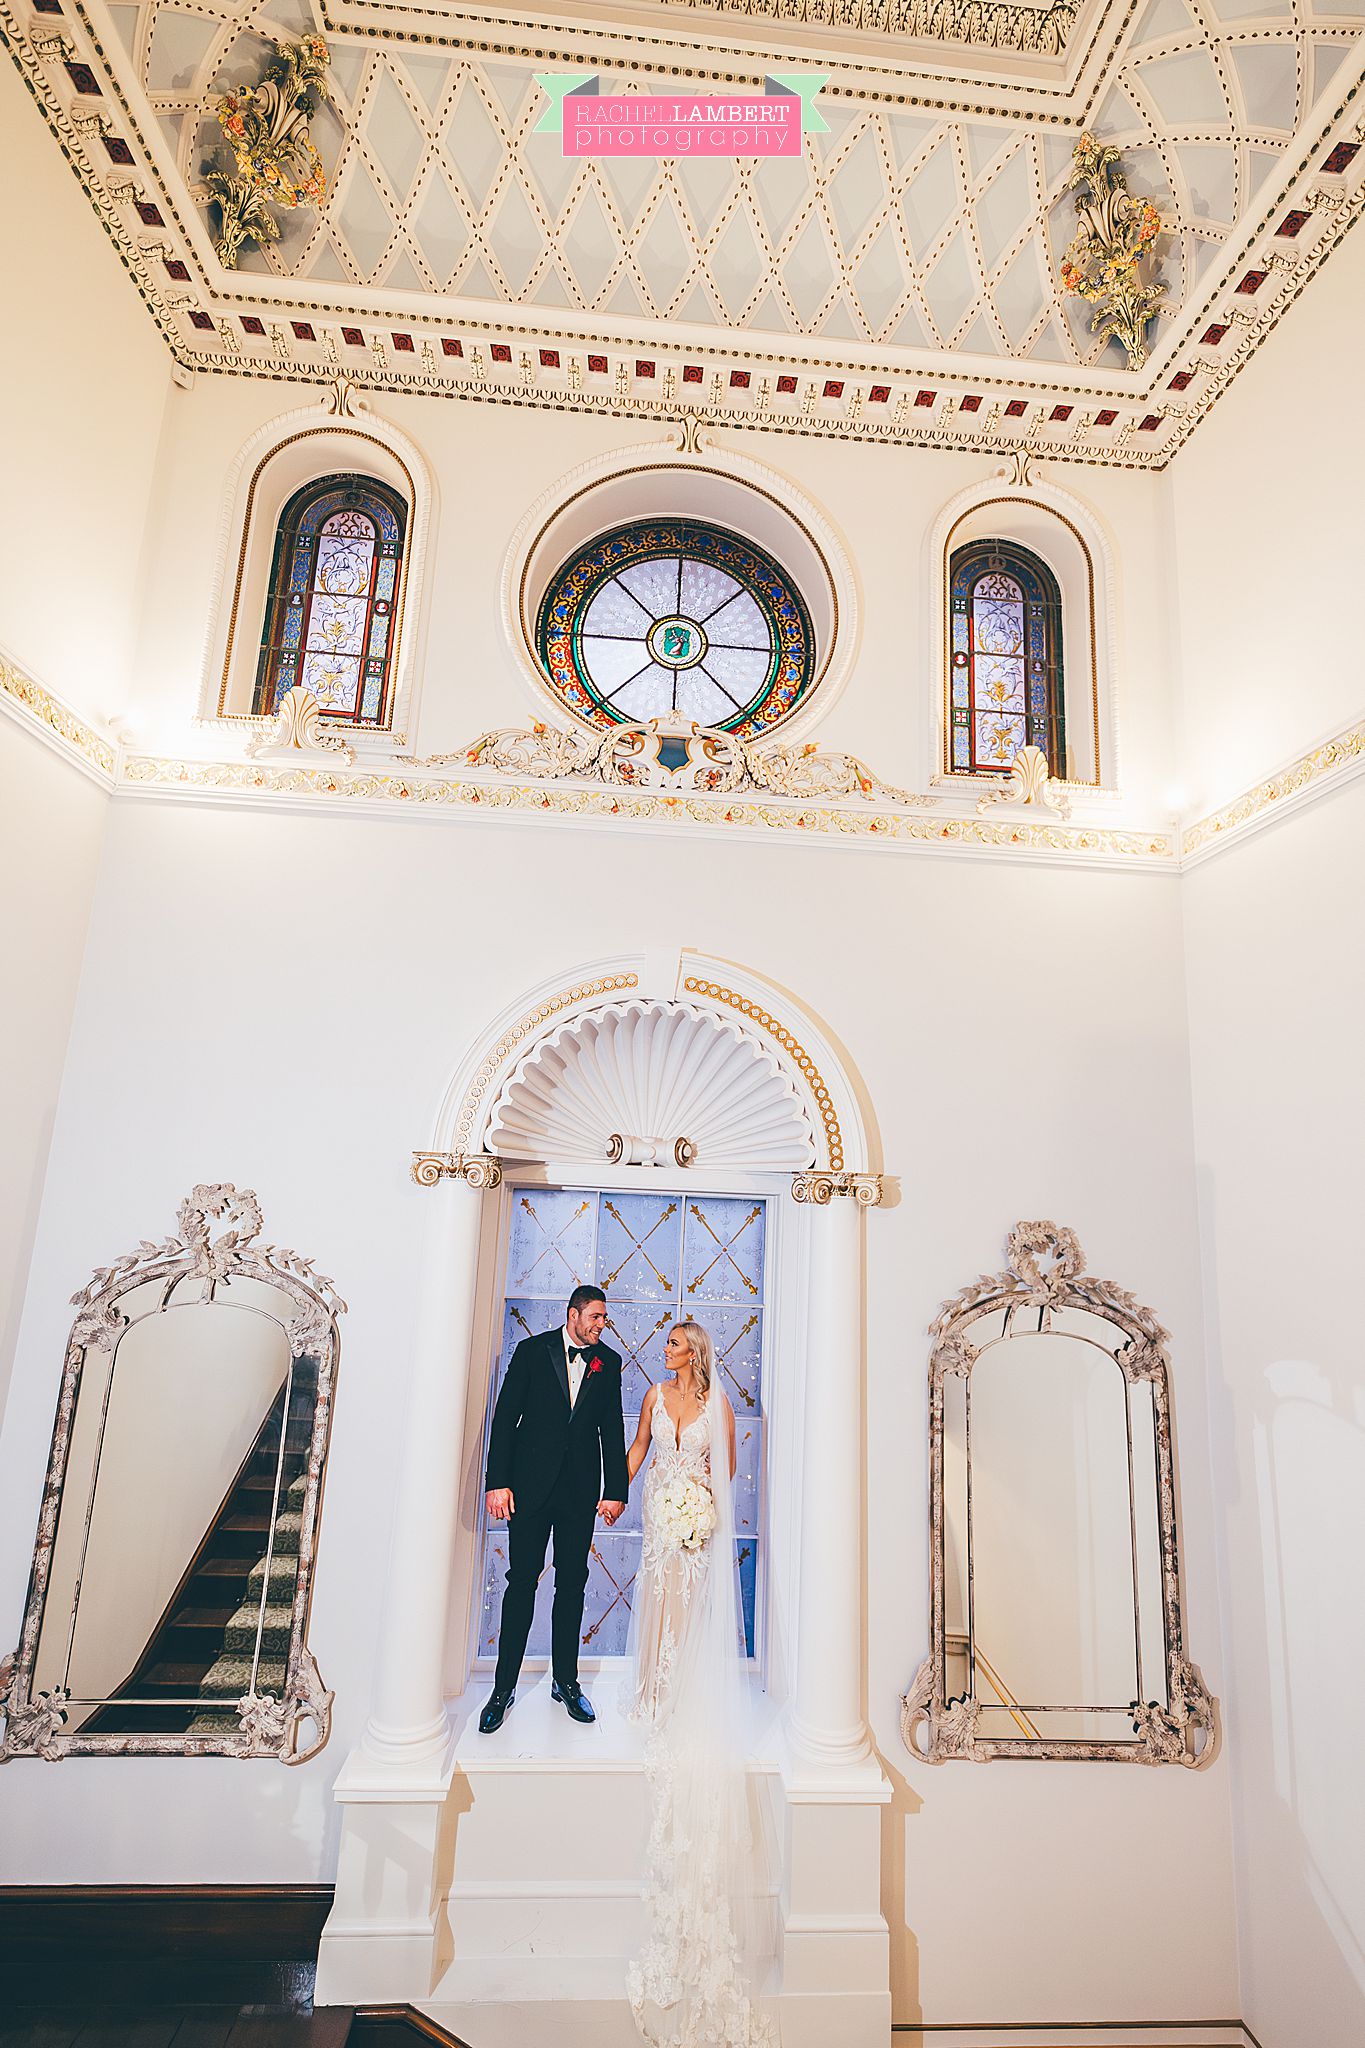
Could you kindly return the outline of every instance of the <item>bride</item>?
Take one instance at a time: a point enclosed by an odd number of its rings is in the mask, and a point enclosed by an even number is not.
[[[633,1677],[627,1702],[628,1713],[646,1726],[645,1773],[652,1798],[645,1900],[647,1935],[644,1951],[628,1972],[627,1989],[637,2025],[647,2043],[666,2048],[772,2048],[773,2030],[752,2002],[749,1982],[758,1856],[749,1831],[744,1753],[744,1688],[732,1490],[736,1461],[734,1410],[716,1380],[712,1340],[702,1325],[686,1320],[673,1326],[664,1349],[673,1384],[650,1387],[627,1462],[631,1480],[653,1452],[643,1498],[643,1543],[632,1608]]]

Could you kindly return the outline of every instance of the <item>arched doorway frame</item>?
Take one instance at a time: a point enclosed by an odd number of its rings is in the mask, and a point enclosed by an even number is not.
[[[539,1044],[579,1020],[629,1002],[687,1006],[734,1027],[777,1062],[802,1102],[815,1143],[808,1173],[843,1177],[868,1160],[866,1118],[845,1058],[818,1020],[790,993],[732,962],[688,950],[612,956],[571,975],[551,975],[503,1010],[458,1065],[437,1114],[431,1158],[484,1156],[501,1089]],[[784,1476],[770,1494],[765,1679],[777,1698],[794,1704],[804,1458],[804,1390],[811,1331],[812,1232],[826,1223],[818,1203],[792,1201],[793,1172],[703,1176],[692,1183],[712,1194],[739,1192],[767,1197],[774,1230],[769,1257],[775,1304],[769,1331],[769,1352],[780,1361],[768,1470]],[[458,1697],[471,1681],[477,1582],[479,1470],[509,1222],[510,1176],[555,1184],[687,1192],[688,1170],[607,1166],[598,1158],[502,1159],[503,1182],[483,1198],[460,1464],[460,1521],[455,1533],[443,1675],[445,1696]],[[861,1353],[850,1393],[860,1409]],[[863,1746],[861,1698],[858,1736],[848,1735],[846,1748]]]
[[[425,1997],[441,1971],[442,1883],[466,1721],[449,1703],[469,1665],[468,1562],[464,1603],[456,1598],[460,1558],[471,1559],[480,1474],[470,1471],[470,1446],[480,1440],[494,1302],[501,1283],[504,1228],[497,1198],[508,1162],[482,1149],[502,1084],[540,1037],[624,999],[695,1007],[740,1026],[777,1061],[810,1106],[815,1156],[810,1165],[772,1178],[774,1196],[785,1205],[781,1288],[794,1391],[788,1465],[801,1479],[791,1487],[787,1622],[796,1629],[778,1768],[785,1808],[779,1967],[803,2000],[835,1992],[865,2017],[869,2042],[889,2025],[889,1943],[879,1899],[881,1808],[891,1794],[869,1741],[863,1687],[863,1211],[881,1203],[880,1151],[865,1094],[843,1049],[800,999],[748,969],[687,949],[622,955],[545,979],[482,1030],[452,1074],[431,1126],[431,1145],[412,1154],[424,1249],[409,1397],[371,1716],[335,1787],[343,1825],[335,1905],[321,1944],[318,1985],[330,2001]],[[623,1185],[649,1185],[650,1167],[622,1167]],[[541,1161],[548,1178],[574,1163]]]

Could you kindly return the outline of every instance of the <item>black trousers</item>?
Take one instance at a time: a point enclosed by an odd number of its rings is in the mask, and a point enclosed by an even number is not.
[[[553,1534],[552,1676],[563,1686],[577,1683],[579,1641],[590,1550],[596,1515],[596,1500],[583,1501],[581,1491],[560,1480],[548,1500],[536,1510],[515,1512],[508,1520],[509,1561],[502,1607],[495,1684],[497,1692],[508,1692],[516,1686],[532,1622],[537,1584],[544,1565],[547,1547]]]

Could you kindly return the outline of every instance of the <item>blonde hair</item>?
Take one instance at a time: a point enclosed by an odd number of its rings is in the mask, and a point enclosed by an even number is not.
[[[684,1320],[673,1325],[669,1335],[682,1334],[689,1347],[696,1386],[703,1403],[708,1398],[714,1375],[715,1364],[713,1343],[708,1331],[696,1321]]]

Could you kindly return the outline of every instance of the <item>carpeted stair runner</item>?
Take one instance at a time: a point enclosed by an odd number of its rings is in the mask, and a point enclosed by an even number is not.
[[[282,1697],[285,1681],[297,1572],[306,1476],[301,1473],[287,1487],[274,1527],[274,1540],[270,1548],[266,1603],[262,1614],[261,1599],[267,1579],[267,1562],[264,1553],[248,1572],[246,1597],[233,1613],[224,1632],[221,1651],[196,1688],[201,1698],[232,1705],[249,1691]],[[222,1713],[195,1714],[186,1732],[219,1732],[223,1725]],[[253,1658],[260,1624],[260,1657],[253,1676]]]

